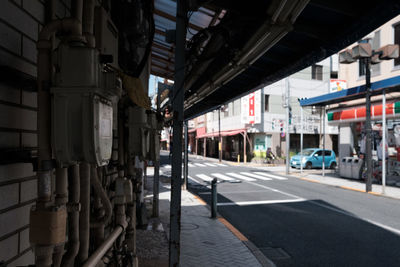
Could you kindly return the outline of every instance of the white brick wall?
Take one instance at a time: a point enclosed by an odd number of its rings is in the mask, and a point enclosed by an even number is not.
[[[14,164],[0,165],[0,264],[3,260],[7,266],[18,266],[34,264],[34,256],[29,241],[29,211],[37,196],[37,185],[36,174],[33,170],[32,163],[16,163]],[[36,77],[36,62],[37,58],[36,43],[39,32],[45,22],[45,0],[0,0],[0,66],[7,66]],[[37,121],[37,94],[33,92],[27,92],[18,87],[13,88],[4,84],[0,80],[0,153],[6,149],[16,149],[21,148],[36,149],[37,143],[36,125]],[[60,18],[70,15],[71,0],[57,0],[56,16]]]

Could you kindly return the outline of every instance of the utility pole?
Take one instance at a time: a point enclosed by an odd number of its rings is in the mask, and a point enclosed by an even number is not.
[[[304,127],[303,122],[303,108],[304,107],[300,106],[301,110],[301,127],[300,144],[300,155],[301,153],[300,162],[300,171],[302,175],[303,172],[303,161],[302,163],[303,157],[303,125]]]
[[[221,107],[219,107],[218,112],[218,124],[219,138],[219,142],[218,146],[219,152],[219,161],[221,164],[222,158],[222,145],[221,128],[221,120],[220,115]]]
[[[286,90],[285,98],[286,114],[286,136],[285,134],[286,142],[286,174],[289,174],[290,166],[290,120],[290,89],[289,78],[288,76],[285,80]]]
[[[372,191],[372,171],[373,173],[372,164],[372,140],[371,117],[371,100],[370,102],[371,94],[371,85],[370,64],[371,60],[370,56],[360,60],[364,60],[365,65],[366,87],[366,96],[365,94],[366,102],[366,120],[365,124],[366,138],[366,156],[365,160],[366,160],[367,171],[366,188],[366,192]]]

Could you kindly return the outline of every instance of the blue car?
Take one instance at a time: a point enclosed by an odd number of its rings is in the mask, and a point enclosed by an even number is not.
[[[290,163],[292,168],[300,168],[301,164],[305,169],[320,168],[322,168],[323,156],[323,150],[318,148],[310,148],[308,149],[304,149],[302,155],[299,153],[291,158]],[[334,169],[337,165],[335,152],[331,150],[325,150],[325,167],[328,168]]]

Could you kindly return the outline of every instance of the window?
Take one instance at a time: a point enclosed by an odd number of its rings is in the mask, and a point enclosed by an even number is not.
[[[331,156],[331,151],[329,150],[325,150],[325,156]]]
[[[315,64],[313,65],[312,66],[312,70],[311,68],[312,73],[312,77],[310,77],[314,80],[322,80],[322,71],[323,67],[321,65],[317,65]]]
[[[399,44],[400,46],[400,24],[398,24],[394,26],[394,44]],[[400,58],[396,58],[395,60],[394,58],[394,65],[396,66],[400,65]]]
[[[264,95],[264,111],[267,112],[269,111],[269,95]]]

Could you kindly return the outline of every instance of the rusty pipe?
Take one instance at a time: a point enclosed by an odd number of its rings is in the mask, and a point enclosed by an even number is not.
[[[67,251],[63,257],[61,267],[70,267],[74,265],[74,260],[78,253],[79,249],[79,212],[80,190],[80,185],[79,164],[74,165],[69,167],[68,171],[69,189],[69,206],[68,227],[69,231],[68,236],[68,247]]]
[[[78,256],[79,262],[82,263],[86,261],[88,257],[89,248],[90,226],[90,164],[86,162],[80,164],[80,176],[81,204],[81,208],[79,222],[79,234],[80,246]]]
[[[111,217],[112,213],[112,205],[106,193],[99,180],[99,175],[96,167],[92,165],[91,170],[91,177],[90,182],[95,194],[101,199],[101,202],[105,211],[105,215],[99,220],[95,222],[91,222],[90,225],[92,227],[100,227],[100,226],[104,227],[109,221]]]

